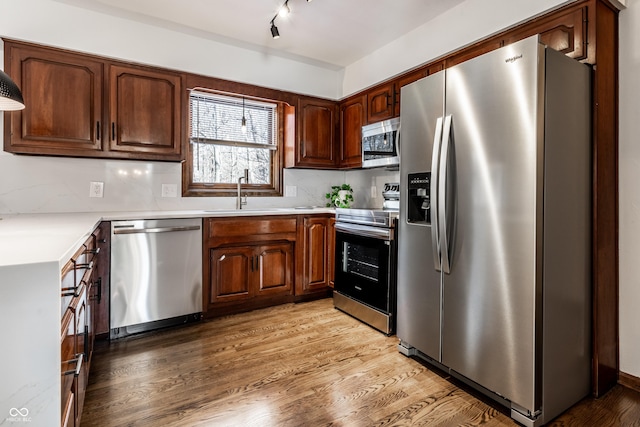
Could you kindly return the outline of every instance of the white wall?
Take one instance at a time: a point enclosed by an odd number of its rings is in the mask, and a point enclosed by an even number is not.
[[[622,11],[619,16],[620,31],[619,60],[619,93],[620,97],[619,110],[619,238],[620,274],[619,278],[620,326],[620,370],[636,377],[640,377],[640,315],[640,263],[638,262],[640,253],[640,87],[640,1],[627,1],[627,9]]]

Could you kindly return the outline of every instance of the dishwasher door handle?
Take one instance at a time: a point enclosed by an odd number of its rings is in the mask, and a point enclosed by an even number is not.
[[[113,233],[116,234],[128,234],[151,233],[178,232],[185,231],[190,231],[199,230],[202,228],[199,226],[182,226],[166,227],[144,228],[138,229],[132,228],[128,228],[129,226],[122,226],[127,228],[122,228],[115,225]]]

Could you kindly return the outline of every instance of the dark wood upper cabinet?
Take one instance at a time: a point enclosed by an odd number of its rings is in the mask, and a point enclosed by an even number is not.
[[[337,103],[333,101],[311,98],[301,97],[298,102],[297,121],[297,143],[294,167],[323,168],[332,168],[337,165],[335,153],[336,141],[336,119]]]
[[[13,153],[143,160],[182,161],[182,74],[151,67],[129,65],[99,57],[9,40],[5,40],[5,64],[23,93],[26,107],[23,111],[5,112],[5,151]]]
[[[116,65],[112,65],[109,72],[110,104],[110,151],[138,154],[150,153],[164,156],[168,159],[180,160],[181,147],[180,138],[181,96],[180,98],[181,78],[179,74]]]
[[[588,18],[588,8],[585,6],[580,8],[566,11],[562,13],[554,14],[553,16],[534,21],[509,35],[504,42],[507,44],[517,41],[535,34],[540,34],[540,38],[541,42],[554,49],[568,56],[577,60],[583,60],[587,59],[587,63],[595,63],[595,59],[588,58],[587,40]]]
[[[5,60],[16,83],[21,88],[26,108],[22,110],[5,114],[5,137],[4,142],[6,151],[34,154],[62,154],[78,152],[87,155],[93,155],[102,149],[100,129],[102,117],[103,72],[104,63],[72,54],[29,47],[16,46],[8,42],[5,45]]]
[[[370,90],[366,92],[367,101],[367,123],[373,123],[388,119],[393,118],[395,113],[395,108],[396,86],[394,81],[391,81]]]
[[[362,95],[356,97],[350,98],[340,104],[340,130],[339,153],[339,164],[341,168],[354,168],[361,167],[362,163],[361,143],[362,137],[362,127],[365,123],[366,119],[366,96]]]

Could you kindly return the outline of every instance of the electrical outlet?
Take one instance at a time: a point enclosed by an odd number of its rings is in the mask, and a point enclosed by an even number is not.
[[[89,197],[94,198],[101,198],[103,197],[104,187],[104,183],[102,182],[90,182],[90,190]]]
[[[296,197],[297,195],[297,186],[291,186],[287,185],[286,187],[285,185],[285,197]]]
[[[371,198],[376,198],[377,196],[377,187],[375,186],[371,186]]]
[[[164,197],[177,197],[177,184],[162,184],[162,191],[161,196]]]

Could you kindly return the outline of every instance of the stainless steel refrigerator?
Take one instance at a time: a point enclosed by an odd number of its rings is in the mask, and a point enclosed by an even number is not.
[[[417,356],[446,371],[510,408],[512,418],[526,426],[546,423],[590,392],[591,337],[591,205],[590,68],[540,44],[534,36],[439,72],[401,88],[401,197],[398,246],[397,334],[400,340],[399,350],[406,355]]]

